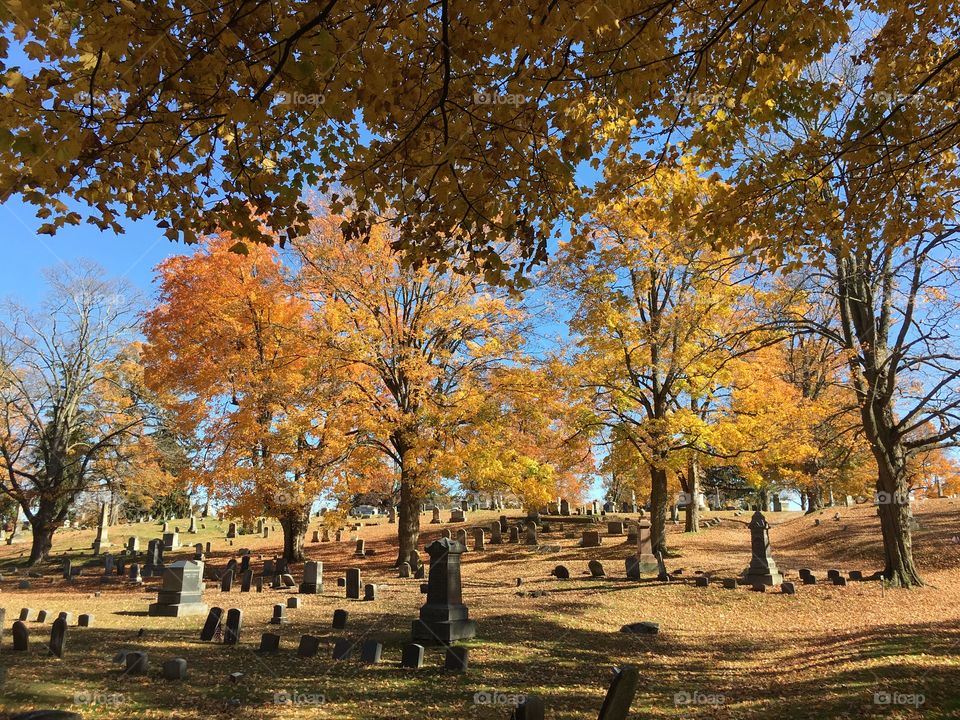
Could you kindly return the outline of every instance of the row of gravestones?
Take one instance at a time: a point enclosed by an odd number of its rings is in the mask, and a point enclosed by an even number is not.
[[[639,684],[639,671],[637,667],[628,665],[614,670],[614,676],[600,709],[597,720],[626,720]],[[545,702],[537,696],[527,695],[517,707],[511,716],[511,720],[545,720]]]
[[[67,612],[60,612],[52,624],[50,640],[47,646],[49,653],[62,659],[66,647],[67,631],[73,616]],[[27,652],[29,648],[29,641],[30,633],[27,625],[33,612],[31,608],[22,608],[19,617],[12,625],[13,652]],[[93,623],[94,617],[88,614],[81,614],[78,619],[77,627],[90,627]],[[50,614],[48,610],[39,610],[35,622],[45,623]],[[2,639],[2,629],[5,624],[6,611],[0,608],[0,639]]]

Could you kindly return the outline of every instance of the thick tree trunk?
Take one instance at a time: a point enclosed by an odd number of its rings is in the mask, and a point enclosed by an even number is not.
[[[666,522],[668,511],[668,478],[666,469],[651,467],[650,472],[651,478],[650,515],[652,544],[654,553],[660,552],[666,555],[667,551],[666,538]]]
[[[770,504],[770,494],[768,488],[765,487],[760,489],[759,494],[759,498],[760,510],[765,513],[769,512]]]
[[[822,510],[824,506],[823,499],[823,493],[821,488],[816,487],[806,493],[807,503],[806,513],[808,514]]]
[[[284,544],[283,557],[289,562],[304,562],[304,548],[305,536],[308,529],[311,504],[303,507],[294,509],[278,514],[278,519],[282,528],[284,537]]]
[[[806,492],[799,492],[799,500],[801,512],[806,510]]]
[[[912,514],[909,502],[909,485],[907,480],[906,463],[902,452],[897,447],[890,453],[875,443],[874,451],[878,464],[877,501],[884,545],[885,566],[883,573],[892,585],[907,588],[924,584],[915,565],[912,552],[912,534],[911,530]]]
[[[398,555],[394,567],[399,567],[401,563],[408,562],[411,552],[417,549],[420,526],[419,499],[415,496],[413,479],[406,468],[401,468],[400,501],[398,507],[397,517],[398,535]]]
[[[688,497],[688,501],[685,513],[685,533],[695,533],[699,532],[700,512],[699,504],[700,486],[700,475],[699,468],[696,461],[690,461],[688,465],[686,480],[684,489]]]
[[[47,516],[42,516],[39,511],[31,521],[32,542],[30,555],[27,564],[31,567],[47,559],[52,548],[52,541],[57,525],[56,521]]]

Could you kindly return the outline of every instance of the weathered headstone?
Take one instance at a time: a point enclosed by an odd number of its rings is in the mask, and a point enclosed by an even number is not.
[[[466,529],[461,528],[456,531],[456,541],[464,547],[464,552],[468,551],[467,550],[467,536]]]
[[[491,544],[495,544],[498,545],[503,543],[502,530],[499,521],[495,521],[490,525],[491,533]]]
[[[320,532],[319,530],[315,530],[312,532],[311,543],[319,543],[320,541]]]
[[[603,543],[599,531],[593,530],[583,531],[582,535],[581,546],[584,547],[598,547]]]
[[[346,628],[348,617],[348,611],[344,609],[338,609],[333,612],[332,628],[341,630]]]
[[[280,635],[273,633],[262,633],[259,652],[264,653],[276,653],[279,651],[280,639]]]
[[[138,651],[126,652],[124,659],[126,667],[125,674],[129,676],[139,676],[146,675],[149,670],[149,660],[146,652]]]
[[[398,577],[402,579],[407,579],[411,577],[411,570],[409,562],[404,562],[399,565],[398,571]]]
[[[133,563],[130,567],[128,573],[128,579],[135,584],[142,584],[143,580],[140,569],[140,565],[137,563]]]
[[[361,538],[356,540],[356,549],[354,555],[356,557],[365,557],[365,540]]]
[[[452,531],[446,528],[441,531],[441,537],[444,538],[448,539],[452,539]]]
[[[201,641],[209,641],[213,639],[218,629],[221,625],[224,610],[220,607],[211,607],[204,625],[201,631],[200,638]]]
[[[589,561],[588,566],[592,577],[597,578],[605,578],[605,573],[604,568],[601,562],[594,559]]]
[[[536,522],[529,518],[526,522],[526,537],[525,544],[534,546],[538,545],[537,528]]]
[[[303,580],[299,586],[299,592],[303,594],[316,594],[322,591],[322,577],[323,567],[322,562],[314,561],[306,561],[304,565],[303,576]]]
[[[475,527],[473,530],[474,540],[474,551],[483,551],[485,548],[485,533],[483,528],[479,527]]]
[[[95,620],[95,616],[88,613],[78,615],[78,627],[92,627]]]
[[[150,616],[161,616],[176,617],[206,613],[208,608],[202,601],[202,594],[204,587],[202,580],[204,563],[190,560],[175,562],[164,571],[161,588],[158,594],[157,602],[150,605],[148,611]]]
[[[168,532],[163,534],[163,549],[166,551],[171,551],[180,548],[179,534],[176,532]]]
[[[634,666],[627,665],[616,671],[599,713],[598,720],[626,720],[639,683],[639,670]]]
[[[21,620],[17,620],[13,624],[12,628],[13,650],[26,652],[29,648],[29,631],[25,623]]]
[[[248,568],[247,570],[243,572],[241,579],[241,592],[250,592],[254,577],[253,570]]]
[[[432,510],[432,518],[429,524],[441,524],[440,512],[440,508],[435,506]]]
[[[319,651],[321,641],[319,637],[310,635],[303,635],[301,637],[297,652],[298,657],[309,658],[316,656]]]
[[[461,646],[448,646],[445,655],[445,670],[456,672],[465,672],[468,668],[469,648]]]
[[[364,594],[363,601],[374,601],[377,599],[376,588],[376,584],[365,584],[364,587]]]
[[[230,645],[234,645],[239,643],[242,627],[242,610],[235,608],[231,608],[227,613],[227,618],[223,638],[224,644]]]
[[[355,645],[349,640],[344,638],[340,638],[335,641],[333,652],[333,660],[340,661],[348,660],[352,654]]]
[[[558,579],[566,580],[570,578],[570,574],[568,569],[562,565],[557,565],[552,572],[552,575]]]
[[[129,536],[127,543],[126,548],[129,555],[139,552],[140,547],[139,544],[139,536]]]
[[[476,623],[468,618],[468,610],[462,600],[460,557],[463,551],[461,544],[445,539],[440,539],[425,547],[430,556],[430,569],[426,604],[420,608],[420,616],[412,625],[413,640],[425,644],[446,644],[474,637],[476,630]]]
[[[346,598],[360,600],[361,582],[360,568],[348,568],[346,571]]]
[[[273,615],[270,621],[270,624],[286,624],[288,621],[286,615],[286,605],[282,604],[275,604],[273,608]]]
[[[565,499],[561,499],[559,505],[560,515],[566,516],[570,516],[570,509],[569,502]]]
[[[760,583],[764,585],[779,585],[784,581],[771,554],[769,539],[769,524],[760,511],[756,511],[748,525],[751,532],[751,563],[744,576],[746,581],[753,584]]]
[[[162,663],[162,675],[164,679],[170,681],[185,680],[187,676],[187,661],[183,658],[173,658]]]
[[[228,526],[226,537],[228,539],[235,539],[237,536],[237,526],[236,522],[230,522]]]
[[[233,576],[234,572],[233,569],[229,569],[224,572],[221,578],[221,592],[229,592],[232,590],[233,582]]]
[[[401,668],[418,669],[422,668],[424,656],[424,646],[416,643],[408,643],[403,646],[401,658]]]
[[[382,651],[382,642],[373,639],[369,639],[364,641],[361,647],[361,662],[368,664],[375,664],[380,662]]]

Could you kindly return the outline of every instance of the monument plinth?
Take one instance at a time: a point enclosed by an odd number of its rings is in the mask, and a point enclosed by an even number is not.
[[[427,546],[426,550],[430,556],[430,567],[427,588],[427,602],[420,610],[420,618],[412,623],[413,642],[432,645],[443,645],[472,638],[476,635],[476,623],[468,618],[468,610],[462,600],[461,577],[461,554],[467,549],[461,543],[447,538],[442,538]]]

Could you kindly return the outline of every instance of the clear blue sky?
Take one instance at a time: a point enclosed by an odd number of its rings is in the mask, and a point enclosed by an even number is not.
[[[127,230],[125,236],[102,231],[91,225],[69,226],[62,229],[55,236],[37,235],[35,230],[42,222],[35,217],[32,206],[24,204],[17,199],[12,199],[2,205],[0,223],[4,228],[0,266],[0,297],[15,299],[34,308],[46,293],[42,271],[46,268],[86,258],[103,265],[109,277],[124,277],[146,293],[152,293],[151,284],[154,266],[169,255],[189,253],[190,247],[167,240],[152,223],[147,221],[122,223]]]

